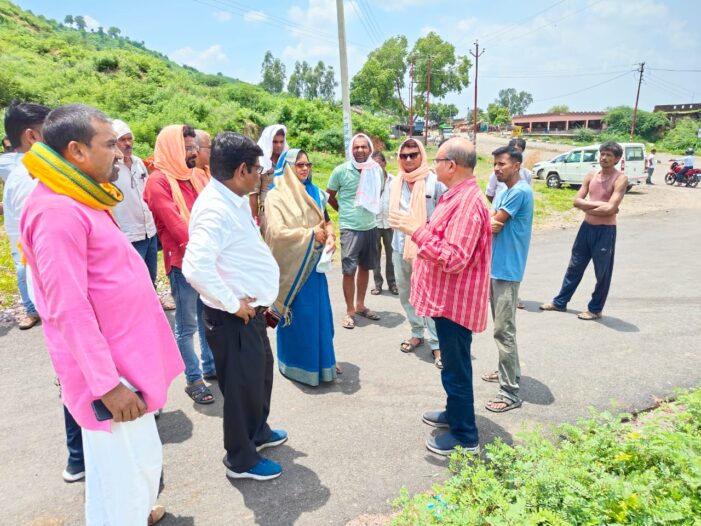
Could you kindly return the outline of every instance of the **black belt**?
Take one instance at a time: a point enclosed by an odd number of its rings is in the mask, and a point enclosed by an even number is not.
[[[269,308],[266,306],[258,306],[256,307],[255,308],[255,314],[258,315],[262,314]]]

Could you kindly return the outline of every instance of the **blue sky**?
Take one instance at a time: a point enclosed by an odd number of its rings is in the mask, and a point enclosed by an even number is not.
[[[485,107],[496,98],[498,90],[511,87],[530,92],[535,100],[528,113],[545,111],[554,104],[567,104],[575,111],[600,110],[617,105],[634,103],[638,75],[633,70],[644,60],[647,68],[642,87],[639,107],[650,110],[656,104],[701,102],[701,0],[532,0],[528,2],[505,0],[383,0],[345,0],[350,76],[360,69],[368,53],[387,38],[403,33],[412,43],[432,29],[456,46],[456,53],[467,56],[477,38],[486,51],[480,60],[479,107]],[[325,61],[339,71],[335,0],[278,0],[274,1],[232,0],[130,0],[95,2],[72,0],[18,0],[19,6],[61,21],[68,14],[85,16],[89,24],[120,27],[122,33],[176,60],[210,73],[220,72],[256,84],[260,79],[260,65],[267,49],[284,61],[290,74],[296,60]],[[445,98],[459,107],[461,116],[473,105],[473,84],[465,91]]]

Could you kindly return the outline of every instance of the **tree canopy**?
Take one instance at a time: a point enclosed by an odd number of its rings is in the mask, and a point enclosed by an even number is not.
[[[566,113],[570,111],[568,105],[564,104],[558,104],[560,105],[555,105],[551,107],[547,110],[547,113]]]
[[[271,51],[267,51],[264,58],[261,69],[262,79],[260,86],[267,91],[271,93],[281,93],[285,86],[286,74],[286,70],[285,66],[280,59],[273,57]]]
[[[521,115],[525,113],[534,100],[530,93],[523,91],[518,92],[515,88],[511,88],[499,90],[495,103],[503,107],[507,108],[510,115]]]
[[[650,112],[638,109],[634,133],[648,140],[653,141],[657,140],[660,136],[665,127],[669,125],[669,121],[664,113],[656,112]],[[621,106],[609,109],[604,119],[609,132],[624,134],[629,134],[632,122],[633,108],[628,106]]]

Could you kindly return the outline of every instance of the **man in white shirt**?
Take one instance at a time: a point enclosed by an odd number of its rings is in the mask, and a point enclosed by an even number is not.
[[[658,162],[656,159],[656,150],[654,147],[646,160],[646,169],[647,173],[646,184],[653,185],[652,178],[655,168],[656,163]]]
[[[18,326],[20,330],[27,330],[36,325],[40,320],[39,314],[29,296],[26,278],[26,268],[22,261],[22,256],[18,247],[20,237],[19,226],[20,218],[25,202],[38,182],[30,176],[24,164],[20,162],[21,157],[28,151],[35,142],[42,141],[42,131],[43,123],[50,110],[44,106],[26,102],[20,103],[14,102],[7,109],[5,115],[4,126],[12,145],[19,155],[16,163],[6,180],[3,190],[4,224],[10,243],[10,248],[17,275],[18,288],[26,313]]]
[[[149,271],[151,281],[155,284],[157,273],[157,257],[158,245],[155,222],[152,213],[143,199],[143,195],[148,173],[143,161],[133,153],[134,136],[128,125],[119,119],[114,119],[113,128],[117,135],[117,146],[123,155],[123,160],[118,162],[119,170],[119,177],[114,183],[123,193],[123,200],[113,210],[114,216],[121,229],[144,261]]]
[[[223,418],[226,473],[228,477],[268,480],[278,477],[283,471],[280,465],[259,455],[257,451],[282,444],[288,439],[285,430],[273,430],[267,425],[273,376],[273,357],[266,330],[265,312],[277,297],[279,285],[279,268],[268,247],[262,239],[252,216],[248,195],[257,185],[262,169],[258,158],[264,153],[252,140],[233,132],[222,132],[212,141],[211,166],[212,179],[199,196],[192,209],[189,227],[189,240],[183,261],[182,272],[186,279],[199,293],[204,304],[204,320],[207,341],[213,352],[219,386],[224,398]]]
[[[491,204],[499,194],[508,188],[505,184],[498,181],[495,173],[492,172],[485,192],[486,196]],[[515,138],[509,141],[508,146],[515,148],[523,154],[526,148],[526,141],[521,138]],[[520,171],[520,178],[525,181],[532,187],[532,175],[530,171],[523,166]]]
[[[381,268],[381,261],[382,245],[384,245],[385,255],[385,276],[389,290],[394,296],[398,294],[392,258],[392,245],[393,230],[389,225],[389,204],[390,188],[394,177],[386,171],[386,160],[384,155],[380,150],[372,153],[372,157],[378,164],[383,169],[384,177],[381,188],[380,201],[380,211],[377,215],[377,251],[373,271],[373,275],[375,286],[371,291],[371,295],[378,295],[382,292],[383,280]]]
[[[6,135],[2,141],[3,152],[0,156],[0,177],[5,184],[9,174],[17,163],[21,155],[15,151],[15,149],[11,144],[9,139]]]

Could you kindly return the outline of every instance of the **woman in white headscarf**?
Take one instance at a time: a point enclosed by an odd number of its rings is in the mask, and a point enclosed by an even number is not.
[[[264,129],[258,142],[258,146],[263,150],[263,155],[259,159],[263,170],[258,184],[255,189],[249,196],[252,213],[254,218],[261,227],[261,231],[265,233],[264,216],[264,204],[269,188],[273,181],[275,167],[281,154],[289,149],[286,139],[287,135],[287,130],[285,126],[281,124],[274,124]]]

